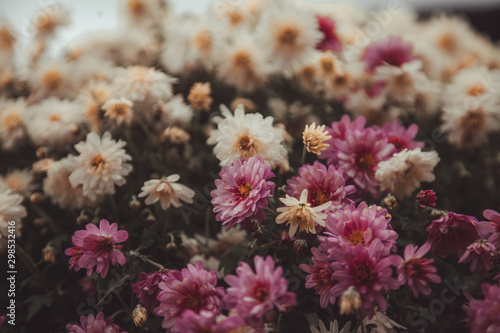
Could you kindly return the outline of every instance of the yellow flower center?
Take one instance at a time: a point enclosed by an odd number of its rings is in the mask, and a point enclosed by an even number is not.
[[[2,117],[2,125],[9,129],[14,129],[18,128],[22,124],[22,120],[19,114],[14,111],[11,112],[6,114]]]
[[[240,199],[246,199],[251,191],[252,191],[252,188],[250,184],[244,183],[237,188],[237,189]]]
[[[364,234],[364,232],[360,230],[355,230],[350,234],[348,240],[352,243],[350,244],[356,245],[362,243],[360,244],[365,245]]]

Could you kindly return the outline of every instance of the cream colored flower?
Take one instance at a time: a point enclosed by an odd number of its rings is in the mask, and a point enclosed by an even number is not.
[[[393,155],[389,160],[380,162],[376,171],[375,176],[380,182],[380,186],[382,191],[388,190],[392,194],[399,198],[404,198],[410,195],[414,190],[420,186],[420,182],[432,182],[435,178],[433,171],[440,159],[436,151],[422,152],[420,147],[413,150],[406,149]]]
[[[122,98],[114,98],[107,100],[102,107],[103,110],[105,110],[104,116],[115,121],[119,125],[123,123],[128,124],[132,121],[133,115],[133,108],[132,110],[133,103],[129,100],[125,98],[121,97]]]
[[[340,314],[342,315],[346,314],[347,315],[352,313],[359,309],[361,307],[362,303],[360,295],[355,289],[352,285],[342,294],[340,301]]]
[[[327,214],[319,213],[329,207],[333,203],[329,201],[319,206],[312,208],[310,203],[307,202],[308,196],[308,192],[305,188],[302,192],[299,200],[286,194],[286,198],[280,198],[280,201],[287,206],[276,209],[282,213],[276,217],[276,223],[281,224],[285,222],[290,225],[289,236],[293,237],[297,230],[315,234],[316,233],[315,226],[315,222],[324,227]]]
[[[16,169],[11,171],[4,177],[0,177],[13,193],[19,194],[26,198],[30,196],[36,188],[36,186],[33,182],[33,177],[30,171],[26,169],[20,170]]]
[[[171,174],[173,175],[159,179],[153,179],[145,182],[143,187],[141,188],[142,192],[137,197],[146,197],[145,201],[146,205],[150,205],[159,201],[163,210],[165,210],[169,208],[171,204],[175,207],[179,207],[182,205],[181,201],[189,204],[193,203],[193,199],[195,192],[186,186],[181,184],[176,183],[181,177],[177,174]]]
[[[165,129],[162,134],[160,140],[163,142],[167,140],[175,144],[184,143],[189,141],[190,137],[189,133],[182,129],[175,126],[172,126]]]
[[[303,133],[303,142],[307,149],[307,151],[313,153],[317,155],[321,154],[321,150],[322,151],[329,147],[329,144],[323,142],[327,140],[331,138],[331,137],[325,129],[326,126],[324,125],[317,127],[315,123],[310,126],[307,124]]]
[[[213,101],[211,97],[211,87],[209,82],[205,83],[197,82],[191,87],[189,94],[187,98],[189,102],[191,107],[195,109],[206,111],[210,110],[210,107]]]

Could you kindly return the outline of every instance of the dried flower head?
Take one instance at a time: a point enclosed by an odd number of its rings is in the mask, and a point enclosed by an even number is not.
[[[148,317],[147,310],[143,307],[141,305],[137,305],[133,311],[132,315],[133,319],[133,321],[136,327],[142,327],[142,325],[146,322]]]
[[[343,315],[347,315],[352,313],[359,309],[361,307],[362,303],[360,295],[355,289],[352,285],[342,294],[340,301],[340,314]]]
[[[329,144],[324,142],[332,138],[325,129],[326,125],[324,125],[317,127],[314,121],[312,125],[306,125],[305,129],[303,133],[303,142],[307,149],[307,151],[315,154],[320,155],[322,151],[328,148]]]
[[[189,94],[187,98],[189,102],[191,107],[195,109],[207,111],[210,110],[210,107],[213,101],[211,94],[212,93],[210,84],[209,82],[205,83],[196,82],[191,88]]]

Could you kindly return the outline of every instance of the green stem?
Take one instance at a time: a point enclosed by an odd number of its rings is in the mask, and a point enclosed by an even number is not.
[[[302,166],[305,162],[307,151],[306,147],[304,144],[301,160],[301,164]]]
[[[130,251],[128,254],[132,256],[134,256],[141,259],[142,260],[151,264],[160,269],[166,269],[165,267],[160,264],[156,262],[151,260],[145,256],[135,251]]]
[[[19,244],[20,243],[16,243],[16,252],[17,250],[20,254],[21,252],[21,258],[30,269],[32,272],[33,273],[39,274],[39,271],[36,265],[31,257]]]
[[[99,301],[97,304],[98,307],[105,298],[111,293],[115,291],[115,289],[121,286],[125,280],[132,276],[127,274],[114,284]],[[124,310],[123,310],[121,311],[126,311]]]
[[[31,207],[37,214],[47,222],[54,233],[57,234],[58,230],[58,229],[55,223],[51,217],[46,213],[45,212],[42,208],[37,205],[33,204]]]

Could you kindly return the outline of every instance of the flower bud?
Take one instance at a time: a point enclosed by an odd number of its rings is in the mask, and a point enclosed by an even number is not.
[[[134,323],[136,327],[142,327],[142,326],[146,321],[148,317],[146,309],[140,305],[137,305],[133,311],[132,315]]]

